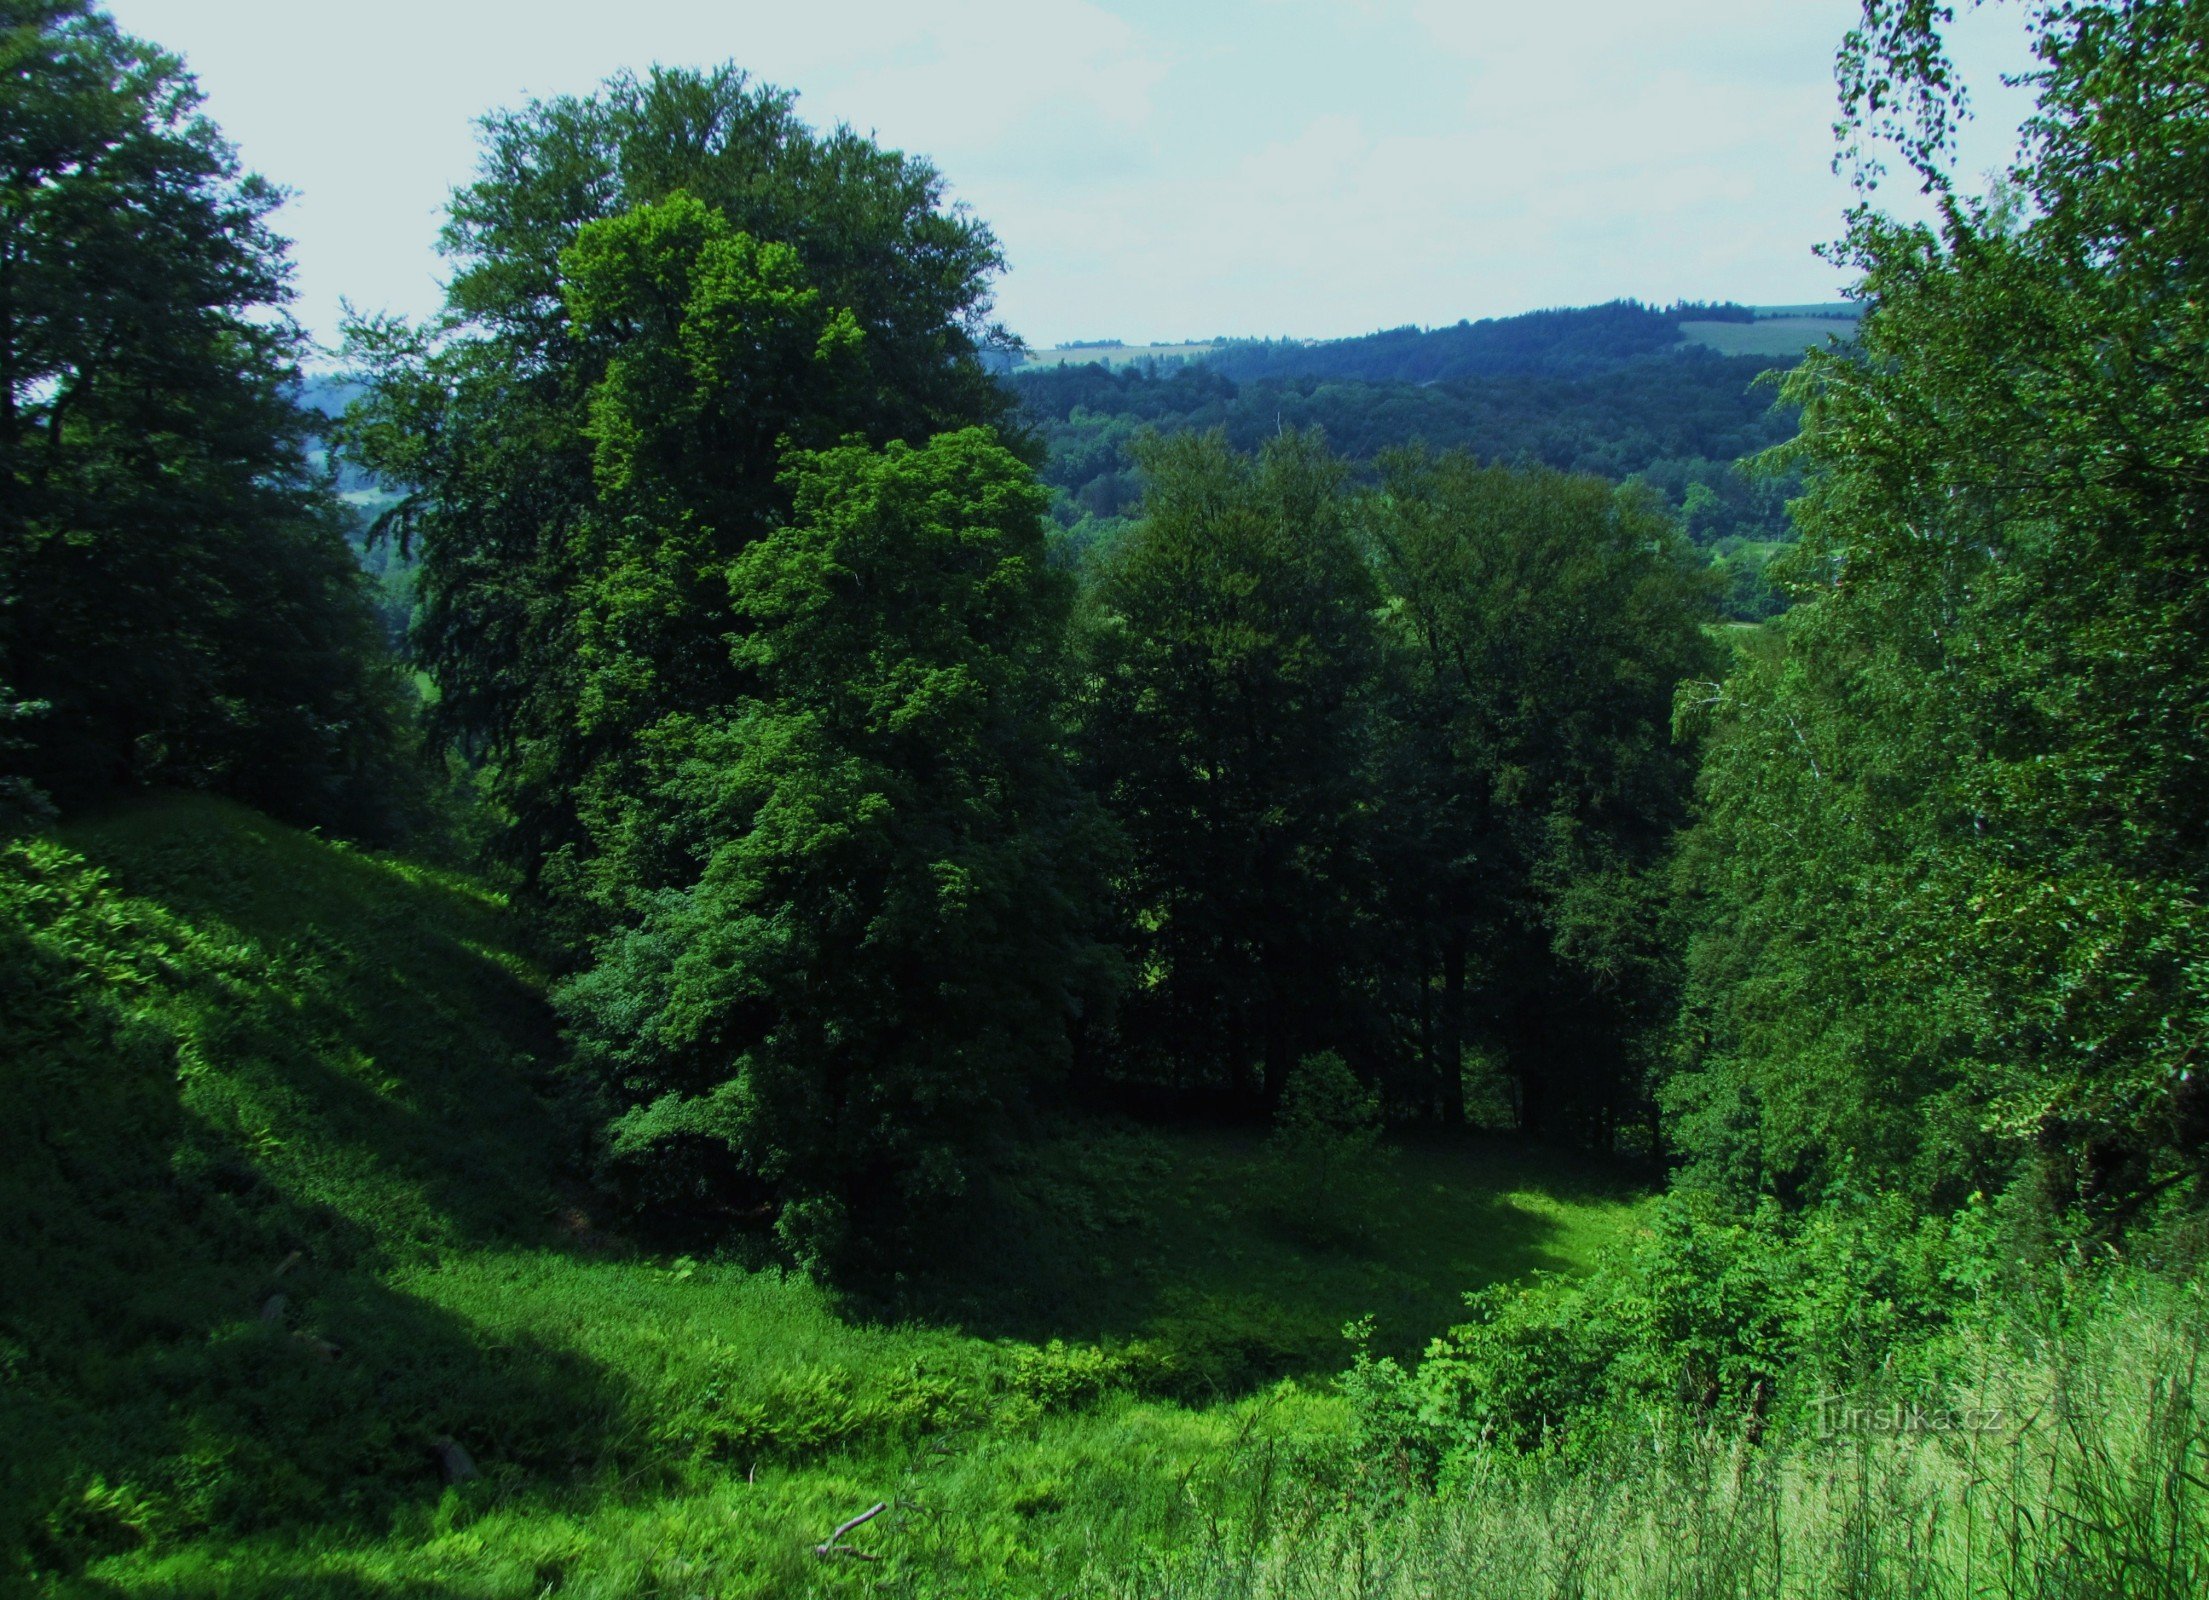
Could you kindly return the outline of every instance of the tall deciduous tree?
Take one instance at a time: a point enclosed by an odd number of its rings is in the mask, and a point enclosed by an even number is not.
[[[1028,468],[981,429],[879,452],[854,444],[793,461],[793,516],[749,546],[722,575],[741,629],[732,648],[747,690],[727,706],[660,729],[650,779],[656,798],[708,844],[694,882],[641,897],[641,912],[562,995],[585,1060],[600,1067],[625,1109],[614,1127],[614,1150],[645,1187],[718,1202],[755,1194],[780,1203],[782,1233],[802,1255],[833,1257],[853,1221],[870,1234],[963,1185],[971,1152],[1008,1107],[1064,1063],[1070,1019],[1096,990],[1103,966],[1082,932],[1099,854],[1093,810],[1075,790],[1059,724],[1069,587],[1044,561],[1043,494]]]
[[[215,784],[292,817],[374,832],[382,821],[399,702],[396,680],[384,664],[334,497],[308,467],[308,423],[293,402],[302,336],[281,311],[289,293],[285,247],[268,222],[281,196],[250,174],[199,110],[197,87],[175,58],[118,32],[108,17],[75,0],[31,0],[0,7],[0,682],[42,709],[12,726],[25,772],[66,799],[141,782]]]
[[[2040,102],[2010,182],[1984,202],[1956,197],[1940,163],[1953,113],[1935,7],[1874,3],[1848,57],[1860,123],[1900,104],[1905,154],[1943,198],[1939,227],[1908,227],[1862,209],[1844,248],[1863,273],[1864,359],[1818,358],[1797,379],[1811,479],[1795,576],[1807,599],[1774,649],[1746,658],[1718,699],[1700,877],[1712,910],[1696,948],[1695,1068],[1672,1091],[1683,1130],[1708,1167],[1747,1183],[1818,1188],[1869,1176],[1949,1199],[2031,1170],[2059,1192],[2128,1203],[2209,1166],[2209,1111],[2199,1053],[2209,1025],[2209,932],[2201,892],[2209,867],[2209,653],[2209,188],[2208,7],[2140,2],[2043,7],[2037,14]]]
[[[1350,532],[1342,469],[1316,435],[1281,435],[1254,460],[1236,455],[1219,434],[1154,439],[1142,449],[1144,515],[1099,576],[1088,630],[1083,745],[1092,783],[1129,843],[1118,884],[1132,971],[1122,1027],[1129,1050],[1169,1075],[1187,1072],[1250,1103],[1277,1098],[1292,1065],[1308,1050],[1336,1041],[1356,988],[1345,954],[1360,936],[1365,899],[1358,859],[1370,684],[1377,656],[1374,585]]]
[[[1384,871],[1404,940],[1421,1050],[1442,1116],[1463,1119],[1463,1051],[1479,1043],[1510,1070],[1522,1125],[1537,1132],[1608,1139],[1616,1115],[1637,1103],[1650,1042],[1669,999],[1660,918],[1663,864],[1686,811],[1693,757],[1671,739],[1670,710],[1679,683],[1711,673],[1714,653],[1702,630],[1714,600],[1674,522],[1635,491],[1543,469],[1482,468],[1467,456],[1404,452],[1386,458],[1368,518],[1393,652],[1390,731],[1382,764]]]
[[[946,206],[935,170],[844,131],[819,137],[792,117],[789,98],[729,72],[655,74],[490,121],[482,180],[456,197],[446,243],[460,261],[445,319],[428,331],[366,323],[355,331],[373,389],[348,426],[352,449],[411,492],[387,530],[421,543],[419,651],[441,684],[446,731],[483,755],[513,822],[509,840],[576,969],[561,997],[580,1051],[613,1099],[612,1158],[641,1197],[712,1215],[767,1205],[796,1252],[826,1261],[851,1233],[893,1231],[905,1207],[957,1188],[996,1118],[1062,1059],[1090,963],[1077,930],[1085,825],[1057,725],[1067,595],[1045,564],[1034,474],[984,427],[1007,407],[977,358],[996,248],[986,228]]]
[[[444,317],[424,330],[366,319],[351,345],[373,385],[348,427],[352,455],[410,493],[384,528],[421,549],[416,653],[439,683],[438,727],[483,758],[509,821],[505,847],[578,939],[618,922],[626,889],[673,880],[601,863],[608,851],[650,851],[651,822],[618,803],[645,729],[663,715],[707,712],[731,693],[721,566],[789,509],[780,449],[857,436],[879,445],[998,420],[1007,404],[978,361],[998,251],[987,228],[946,204],[936,170],[844,129],[818,135],[795,117],[791,97],[728,69],[617,78],[592,97],[556,99],[487,118],[480,177],[454,197],[444,245],[457,264]]]

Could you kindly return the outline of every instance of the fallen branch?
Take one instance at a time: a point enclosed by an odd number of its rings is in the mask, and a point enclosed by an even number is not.
[[[837,1526],[823,1542],[815,1546],[815,1554],[825,1560],[840,1556],[866,1561],[873,1561],[879,1558],[840,1543],[844,1536],[888,1510],[888,1502],[879,1502],[872,1507]]]

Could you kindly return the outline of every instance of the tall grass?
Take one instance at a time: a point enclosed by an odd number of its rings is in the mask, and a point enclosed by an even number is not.
[[[1753,1420],[1691,1428],[1663,1418],[1624,1419],[1594,1454],[1482,1452],[1440,1497],[1404,1492],[1381,1464],[1289,1483],[1251,1467],[1242,1491],[1189,1547],[1095,1579],[1090,1592],[1123,1600],[1389,1600],[1446,1595],[1475,1600],[1791,1600],[1980,1600],[2196,1600],[2209,1593],[2209,1386],[2203,1383],[2209,1312],[2201,1287],[2123,1281],[2086,1313],[1972,1336],[1962,1365],[1978,1376],[1934,1395],[1871,1387],[1833,1400],[1820,1420],[1786,1437],[1762,1436]]]

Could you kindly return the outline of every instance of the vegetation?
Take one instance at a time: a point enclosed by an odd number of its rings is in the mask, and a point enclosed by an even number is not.
[[[1163,440],[1147,460],[1155,485],[1149,515],[1098,585],[1088,653],[1083,755],[1090,779],[1127,844],[1116,896],[1137,978],[1120,1019],[1130,1066],[1199,1077],[1247,1103],[1274,1105],[1296,1060],[1329,1042],[1343,989],[1328,977],[1359,925],[1357,781],[1366,719],[1361,699],[1380,649],[1372,614],[1376,595],[1344,516],[1339,468],[1313,439],[1285,435],[1252,464],[1235,457],[1217,436]]]
[[[1249,342],[1227,345],[1207,363],[1229,378],[1242,380],[1295,374],[1337,379],[1423,383],[1514,375],[1577,376],[1613,369],[1641,357],[1669,351],[1679,340],[1682,321],[1750,322],[1754,313],[1740,305],[1676,305],[1666,310],[1622,300],[1598,307],[1541,311],[1430,330],[1407,327],[1320,344]]]
[[[456,196],[445,242],[457,263],[447,315],[432,329],[373,322],[355,329],[352,350],[370,384],[342,437],[347,453],[407,496],[379,519],[382,533],[421,553],[413,652],[439,687],[431,727],[482,763],[503,822],[500,847],[576,949],[623,926],[633,890],[683,887],[698,859],[649,854],[659,828],[642,771],[656,728],[722,711],[742,694],[743,673],[721,640],[731,625],[725,565],[790,507],[781,449],[910,439],[997,419],[1005,403],[974,357],[997,250],[985,227],[945,211],[934,169],[844,131],[818,138],[792,115],[790,98],[726,70],[616,79],[599,96],[538,104],[490,119],[482,178]],[[756,349],[728,343],[736,329],[760,334]]]
[[[1144,431],[1224,431],[1234,447],[1250,453],[1285,428],[1317,430],[1366,477],[1388,451],[1416,445],[1467,451],[1483,459],[1640,482],[1661,495],[1698,547],[1743,576],[1728,609],[1741,620],[1761,620],[1782,608],[1777,592],[1761,580],[1762,547],[1792,539],[1786,506],[1801,484],[1791,469],[1751,459],[1794,436],[1797,412],[1759,381],[1773,363],[1763,355],[1726,358],[1693,350],[1623,359],[1585,372],[1564,359],[1504,365],[1481,376],[1418,380],[1403,376],[1341,376],[1282,357],[1280,374],[1232,379],[1214,361],[1164,370],[1070,365],[1021,372],[1006,380],[1047,453],[1044,468],[1065,557],[1076,561],[1122,537],[1145,492],[1135,448]],[[1575,313],[1557,313],[1544,331],[1569,348]]]
[[[2200,682],[2203,592],[2195,576],[2202,493],[2194,471],[2205,360],[2188,224],[2166,221],[2203,128],[2189,7],[2134,6],[2045,22],[2040,110],[2012,189],[1980,202],[1950,196],[1939,233],[1859,213],[1845,248],[1866,275],[1865,360],[1816,357],[1795,378],[1811,475],[1795,572],[1806,591],[1775,650],[1753,652],[1694,712],[1723,728],[1704,773],[1704,820],[1690,848],[1705,901],[1691,947],[1689,1067],[1672,1089],[1686,1142],[1711,1181],[1809,1195],[1873,1183],[1943,1206],[2024,1181],[2113,1220],[2203,1176],[2209,1111],[2192,1061],[2202,1027],[2204,816],[2195,771],[2202,732],[2177,684]]]
[[[33,1117],[8,1122],[0,1191],[18,1224],[4,1238],[8,1577],[93,1570],[61,1592],[341,1594],[456,1580],[468,1593],[559,1581],[621,1590],[696,1572],[759,1594],[783,1592],[822,1568],[809,1546],[886,1494],[926,1500],[853,1541],[984,1595],[996,1582],[1080,1571],[1086,1542],[1189,1518],[1181,1487],[1258,1415],[1322,1417],[1348,1316],[1380,1311],[1383,1347],[1408,1355],[1468,1282],[1581,1264],[1629,1218],[1631,1194],[1571,1161],[1507,1151],[1415,1145],[1372,1191],[1370,1247],[1290,1244],[1238,1203],[1266,1159],[1255,1137],[1083,1123],[1040,1137],[975,1218],[992,1240],[879,1311],[837,1297],[741,1248],[704,1260],[644,1253],[605,1227],[605,1203],[569,1176],[588,1108],[547,1062],[546,986],[510,911],[475,880],[311,838],[221,801],[160,799],[6,849],[8,1092]],[[446,1487],[436,1444],[451,1437],[481,1476]],[[1295,1373],[1314,1386],[1270,1400],[1260,1385]]]
[[[1672,690],[1711,668],[1712,648],[1700,626],[1709,599],[1676,532],[1642,496],[1554,473],[1476,467],[1468,457],[1387,457],[1371,527],[1397,656],[1381,792],[1397,803],[1381,849],[1391,867],[1387,921],[1411,957],[1392,963],[1399,1028],[1416,1032],[1420,1071],[1445,1122],[1464,1120],[1466,1047],[1476,1042],[1506,1069],[1514,1124],[1524,1131],[1612,1148],[1624,1119],[1648,1113],[1645,1089],[1675,982],[1661,935],[1663,868],[1687,807],[1693,751],[1666,736]]]
[[[270,191],[238,169],[175,61],[69,0],[7,10],[0,163],[0,1172],[0,1585],[59,1595],[706,1594],[2189,1596],[2209,1584],[2209,1119],[2203,719],[2206,12],[2193,0],[2037,8],[2038,111],[2007,179],[1975,200],[1947,172],[1960,104],[1938,4],[1869,0],[1838,58],[1861,331],[1785,379],[1801,433],[1738,408],[1738,368],[1653,342],[1741,308],[1620,306],[1346,343],[1301,377],[1285,347],[1173,373],[992,375],[994,242],[924,161],[804,124],[736,70],[660,72],[488,119],[482,176],[453,200],[446,313],[354,329],[359,386],[333,430],[298,377]],[[1561,453],[1406,444],[1408,426],[1542,393]],[[1571,415],[1593,395],[1691,394],[1726,397],[1657,448]],[[1938,224],[1907,227],[1874,208],[1882,149],[1936,196]],[[1373,421],[1349,447],[1281,411],[1251,438],[1249,405],[1295,396]],[[1061,491],[1134,469],[1139,496],[1051,520]],[[1792,482],[1794,544],[1734,502]],[[347,532],[394,576],[380,629]],[[1764,446],[1764,490],[1698,467]],[[382,507],[363,536],[340,491]]]
[[[886,1216],[936,1203],[965,1187],[960,1148],[1067,1053],[1067,1018],[1100,962],[1079,921],[1092,822],[1059,751],[1052,715],[1065,639],[1066,583],[1043,562],[1040,496],[1027,469],[978,428],[878,454],[856,445],[797,460],[793,518],[749,546],[727,572],[746,696],[720,713],[671,719],[653,728],[641,766],[667,819],[653,849],[700,861],[694,883],[638,899],[636,915],[561,992],[581,1063],[603,1075],[626,1108],[612,1125],[612,1152],[643,1191],[711,1206],[779,1206],[778,1231],[807,1260],[837,1254],[852,1212],[875,1233]]]
[[[304,459],[307,425],[289,398],[304,337],[280,312],[288,292],[284,245],[269,227],[277,191],[240,170],[234,153],[198,111],[198,93],[176,58],[122,35],[84,0],[26,0],[0,13],[9,68],[0,95],[0,264],[0,702],[13,702],[16,778],[71,804],[150,782],[222,789],[287,818],[389,836],[414,809],[400,752],[404,711],[399,677],[371,646],[373,624],[336,500]]]

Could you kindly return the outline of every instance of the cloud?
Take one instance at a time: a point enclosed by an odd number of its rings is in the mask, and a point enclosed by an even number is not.
[[[994,225],[1013,267],[999,298],[1006,319],[1039,342],[1105,334],[1135,339],[1226,331],[1331,334],[1632,294],[1814,299],[1838,286],[1810,248],[1836,231],[1846,191],[1828,173],[1832,49],[1857,12],[1856,0],[1711,0],[1661,7],[1621,0],[1207,0],[822,1],[803,7],[753,0],[544,0],[527,8],[465,0],[387,0],[370,24],[359,11],[279,0],[112,0],[123,25],[185,51],[248,161],[301,195],[284,220],[299,239],[301,314],[327,330],[339,298],[420,313],[436,303],[435,229],[445,197],[474,167],[473,117],[531,96],[585,91],[617,68],[729,61],[801,94],[800,111],[819,124],[844,121],[937,162],[958,196]]]

